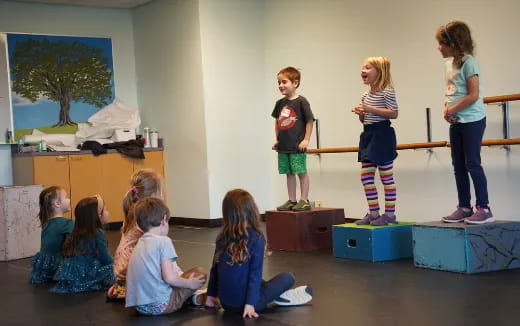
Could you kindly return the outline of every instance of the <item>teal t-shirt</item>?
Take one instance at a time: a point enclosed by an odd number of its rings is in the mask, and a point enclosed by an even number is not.
[[[486,116],[486,112],[481,89],[480,69],[477,60],[471,55],[467,55],[462,58],[462,66],[459,68],[454,66],[453,62],[453,58],[446,62],[446,80],[447,84],[446,95],[446,100],[449,106],[450,106],[458,102],[464,97],[468,95],[467,83],[467,79],[475,75],[479,76],[479,95],[477,100],[472,104],[466,108],[456,113],[460,123],[467,123],[481,120]]]

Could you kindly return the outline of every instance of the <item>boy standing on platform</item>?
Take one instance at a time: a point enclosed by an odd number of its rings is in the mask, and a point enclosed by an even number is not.
[[[275,107],[272,113],[272,117],[276,119],[275,124],[275,131],[276,141],[272,148],[278,152],[278,169],[280,174],[286,174],[289,200],[276,209],[280,211],[289,211],[287,210],[299,211],[310,210],[311,206],[308,200],[309,186],[309,178],[306,167],[306,152],[312,132],[314,117],[308,101],[304,97],[297,94],[296,90],[300,86],[301,76],[300,72],[294,67],[288,67],[281,70],[277,76],[279,90],[284,97],[276,102]],[[299,176],[301,193],[299,202],[296,201],[296,175]]]

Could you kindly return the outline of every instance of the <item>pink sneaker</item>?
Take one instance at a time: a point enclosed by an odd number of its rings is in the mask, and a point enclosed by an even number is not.
[[[496,221],[495,220],[491,211],[489,208],[482,208],[478,206],[477,205],[477,209],[474,214],[464,220],[466,224],[483,224],[488,223]]]

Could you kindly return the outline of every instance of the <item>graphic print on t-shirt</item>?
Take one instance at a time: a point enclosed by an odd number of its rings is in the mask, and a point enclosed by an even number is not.
[[[279,128],[280,130],[284,130],[292,128],[295,124],[297,119],[295,111],[293,108],[286,105],[282,109],[280,113],[280,115],[278,119],[279,123]]]
[[[448,78],[448,83],[446,93],[446,95],[453,95],[455,94],[457,90],[456,86],[454,82],[455,78],[457,78],[460,72],[459,70],[454,70]]]

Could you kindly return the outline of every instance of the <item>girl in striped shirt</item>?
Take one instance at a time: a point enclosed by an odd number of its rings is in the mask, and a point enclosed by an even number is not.
[[[390,61],[384,57],[369,57],[363,63],[361,75],[364,84],[371,88],[363,94],[360,104],[352,110],[363,124],[363,131],[360,136],[358,159],[361,164],[361,178],[369,208],[367,215],[356,223],[359,225],[370,225],[379,226],[397,223],[395,212],[396,188],[393,176],[393,161],[397,156],[395,131],[391,126],[390,119],[396,119],[398,115],[398,108],[395,94],[392,84],[390,69]],[[380,216],[377,190],[374,181],[377,168],[384,187],[385,199],[385,213]]]

